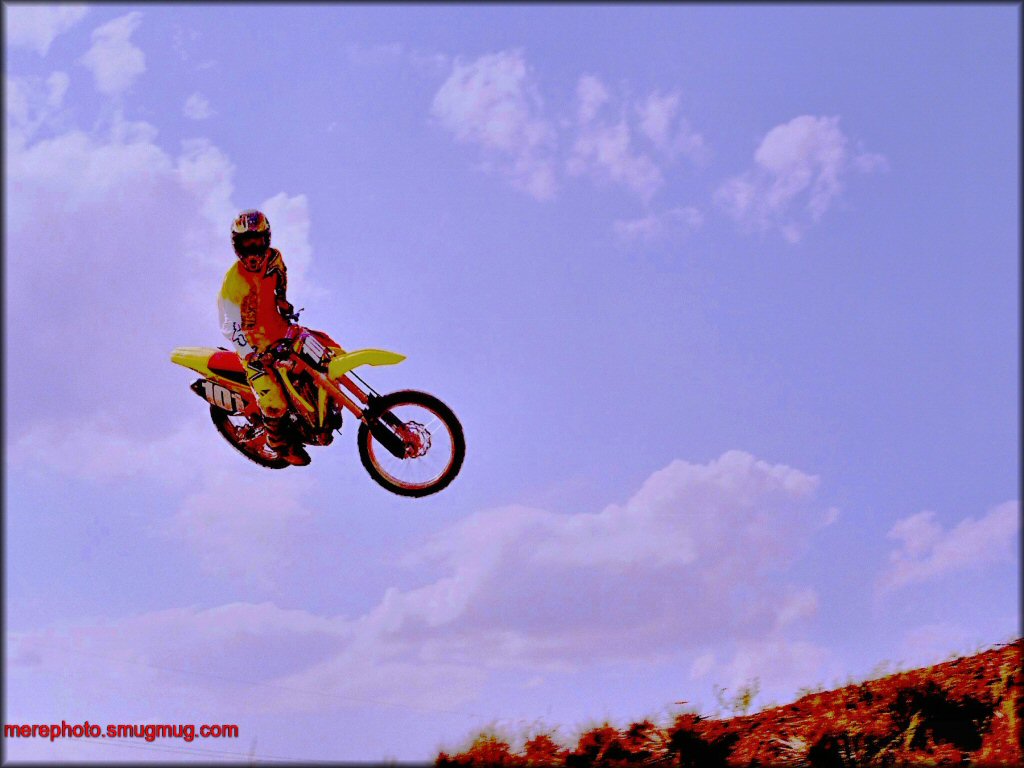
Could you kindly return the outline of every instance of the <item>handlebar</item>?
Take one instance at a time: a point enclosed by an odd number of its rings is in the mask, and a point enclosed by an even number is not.
[[[275,343],[259,356],[259,360],[266,366],[271,366],[275,363],[286,359],[292,354],[293,350],[294,339],[301,333],[301,328],[293,337],[292,332],[292,328],[297,328],[297,326],[293,326],[289,328],[288,335],[283,339]]]
[[[295,343],[304,334],[310,333],[307,328],[293,322],[288,327],[283,338],[274,343],[257,357],[266,366],[272,366],[276,363],[285,360],[295,353]]]

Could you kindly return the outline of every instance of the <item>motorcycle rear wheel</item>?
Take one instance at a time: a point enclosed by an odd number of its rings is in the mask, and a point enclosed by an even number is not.
[[[357,439],[361,461],[368,474],[380,485],[395,494],[410,497],[423,497],[441,491],[451,483],[460,471],[465,455],[465,441],[462,426],[450,408],[433,395],[413,390],[404,390],[381,396],[374,409],[379,421],[396,425],[407,434],[404,440],[408,454],[405,458],[396,457],[383,446],[366,423],[361,423]]]
[[[218,431],[235,449],[252,462],[271,469],[281,469],[289,466],[289,462],[279,457],[271,458],[264,453],[266,440],[265,428],[262,423],[255,424],[242,414],[233,414],[215,405],[210,405],[211,419]]]

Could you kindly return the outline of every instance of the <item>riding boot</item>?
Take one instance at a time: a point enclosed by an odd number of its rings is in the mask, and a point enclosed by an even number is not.
[[[311,459],[303,447],[292,442],[285,433],[284,418],[270,418],[264,417],[267,438],[266,442],[267,448],[274,452],[277,456],[294,465],[305,465],[310,463]]]

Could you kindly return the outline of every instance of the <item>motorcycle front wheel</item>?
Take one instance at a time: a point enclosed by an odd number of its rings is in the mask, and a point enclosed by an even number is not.
[[[395,494],[411,497],[422,497],[441,491],[451,483],[460,471],[465,455],[465,440],[461,424],[448,406],[432,395],[414,390],[404,390],[382,396],[374,405],[370,424],[361,423],[358,434],[358,443],[361,462],[368,473],[378,484]],[[392,451],[381,441],[382,437],[392,444]]]

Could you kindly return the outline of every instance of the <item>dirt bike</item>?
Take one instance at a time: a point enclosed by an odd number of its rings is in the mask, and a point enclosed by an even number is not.
[[[343,411],[350,411],[360,422],[357,439],[361,463],[374,480],[389,491],[402,496],[423,497],[448,487],[460,470],[466,453],[462,426],[450,408],[431,394],[410,389],[380,395],[353,371],[360,366],[394,365],[406,357],[386,350],[366,349],[346,352],[324,332],[293,324],[284,337],[259,356],[267,371],[277,375],[290,407],[285,422],[288,438],[309,446],[327,446],[341,429]],[[171,361],[199,373],[203,377],[194,381],[190,389],[209,403],[211,419],[221,435],[250,461],[277,470],[292,465],[268,448],[262,415],[246,377],[242,361],[235,352],[219,347],[177,347],[171,353]]]

